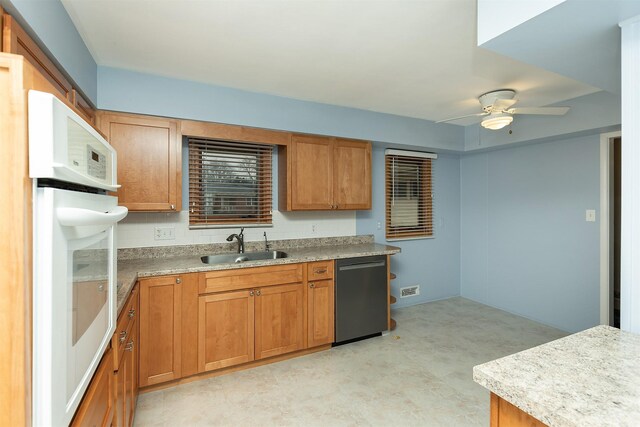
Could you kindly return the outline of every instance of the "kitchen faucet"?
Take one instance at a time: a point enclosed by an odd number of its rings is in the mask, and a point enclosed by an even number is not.
[[[241,228],[240,233],[238,234],[232,234],[226,238],[226,241],[231,242],[235,238],[237,239],[238,243],[238,253],[243,253],[245,252],[244,241],[244,237],[243,232],[244,228]]]

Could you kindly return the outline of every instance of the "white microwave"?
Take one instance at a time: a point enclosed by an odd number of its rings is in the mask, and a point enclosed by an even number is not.
[[[127,208],[117,206],[117,198],[105,193],[116,189],[116,152],[99,133],[56,97],[48,93],[29,91],[29,147],[30,175],[33,179],[34,268],[33,303],[33,401],[32,406],[33,424],[39,426],[67,426],[72,419],[115,330],[116,323],[117,267],[116,224],[127,215]]]

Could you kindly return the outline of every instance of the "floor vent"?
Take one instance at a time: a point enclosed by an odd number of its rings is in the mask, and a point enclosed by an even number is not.
[[[420,290],[419,285],[414,285],[416,286],[413,286],[401,288],[401,298],[411,297],[416,296],[420,294]]]

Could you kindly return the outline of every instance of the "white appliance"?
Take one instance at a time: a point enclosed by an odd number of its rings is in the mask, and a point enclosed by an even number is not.
[[[117,275],[116,223],[127,215],[127,208],[117,206],[117,198],[106,194],[105,190],[116,191],[116,153],[106,140],[78,115],[51,94],[35,91],[29,91],[29,145],[30,175],[34,180],[34,253],[33,320],[33,424],[39,426],[65,426],[69,424],[115,330],[116,318]]]

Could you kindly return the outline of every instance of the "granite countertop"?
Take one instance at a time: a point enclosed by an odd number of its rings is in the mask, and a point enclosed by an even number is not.
[[[201,256],[208,255],[213,252],[176,256],[172,256],[168,253],[161,257],[118,259],[118,315],[138,278],[177,274],[244,268],[283,264],[297,263],[376,255],[388,255],[400,252],[400,248],[393,246],[384,245],[373,243],[357,243],[355,244],[329,245],[305,247],[276,247],[272,249],[282,250],[289,254],[287,258],[250,261],[238,263],[205,264],[200,260]]]
[[[534,417],[550,426],[637,426],[640,422],[640,335],[622,331],[608,326],[599,326],[552,342],[474,367],[472,376],[476,382]]]

